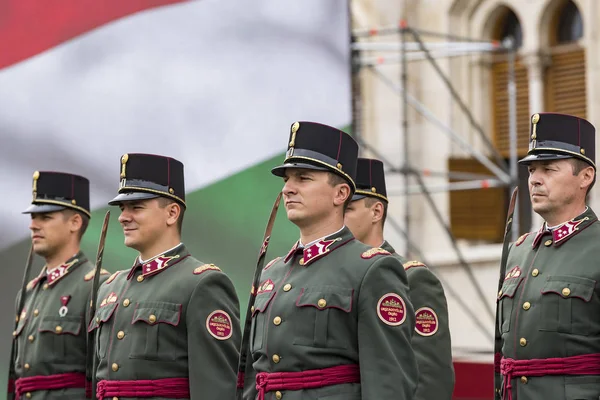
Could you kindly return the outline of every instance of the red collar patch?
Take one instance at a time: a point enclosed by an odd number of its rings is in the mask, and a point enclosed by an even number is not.
[[[139,257],[136,261],[130,271],[127,277],[128,281],[134,274],[136,269],[141,266],[142,270],[142,276],[146,277],[154,275],[159,273],[171,266],[184,259],[187,255],[182,258],[181,259],[179,254],[172,256],[158,256],[150,260],[143,264],[139,264]],[[174,263],[173,260],[177,260]]]
[[[552,235],[553,237],[554,243],[558,243],[563,241],[572,236],[579,229],[578,226],[585,221],[589,220],[589,217],[585,217],[578,221],[573,220],[569,221],[557,228],[552,231]]]
[[[48,283],[50,287],[63,277],[68,274],[70,268],[78,262],[78,259],[75,259],[70,262],[59,266],[55,268],[50,271],[46,271]]]
[[[330,252],[330,246],[336,242],[341,240],[341,237],[337,237],[339,238],[328,240],[322,240],[315,243],[308,247],[304,248],[303,252],[303,256],[300,261],[300,265],[306,266]]]

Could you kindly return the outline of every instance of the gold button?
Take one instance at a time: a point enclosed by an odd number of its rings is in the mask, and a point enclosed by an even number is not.
[[[100,318],[98,317],[96,317],[95,321],[97,322],[95,323],[100,323]]]
[[[255,308],[253,305],[251,308],[251,313],[253,313],[255,309]]]
[[[498,293],[498,297],[502,296],[503,291],[501,289]]]
[[[305,258],[301,258],[299,261],[299,264],[302,266],[305,264],[304,259]]]
[[[56,326],[55,328],[55,332],[60,334],[62,331],[64,329],[60,326]]]
[[[149,322],[151,323],[155,323],[157,318],[156,317],[154,314],[151,314],[149,317]]]
[[[119,331],[117,334],[117,338],[120,340],[124,338],[125,334],[123,331]]]
[[[521,383],[526,384],[527,384],[528,380],[526,376],[523,376],[520,378],[521,382]]]
[[[136,278],[138,282],[142,282],[144,279],[143,275],[140,275]]]
[[[30,364],[26,363],[24,365],[24,369],[27,370],[31,369],[30,368]]]
[[[19,317],[17,314],[16,318],[16,322],[19,322]]]
[[[282,321],[280,317],[278,316],[276,317],[275,317],[273,321],[274,325],[278,326],[279,325],[280,325]]]
[[[284,285],[283,290],[286,292],[290,291],[292,287],[292,285],[288,283],[289,284]]]
[[[571,292],[569,288],[563,288],[562,290],[562,294],[564,297],[568,297],[569,296]]]
[[[537,276],[539,275],[539,271],[538,269],[534,269],[532,272],[532,276],[536,277]]]
[[[29,342],[33,342],[35,339],[36,338],[32,335],[28,336],[28,338]]]
[[[129,299],[125,299],[123,302],[123,306],[126,307],[128,307],[130,305],[130,301]]]
[[[42,290],[47,290],[49,286],[47,283],[45,284],[44,284],[42,288],[44,289]]]
[[[276,399],[279,400],[282,398],[282,393],[280,391],[276,391],[275,394]]]
[[[531,306],[531,303],[529,302],[525,302],[523,305],[523,309],[525,310],[529,310]]]
[[[16,337],[17,335],[17,331],[13,331],[12,335],[14,336],[12,337]]]
[[[325,307],[327,303],[325,299],[320,299],[317,304],[319,308],[323,308]]]
[[[34,311],[34,316],[38,316],[39,315],[39,311],[40,310],[36,309]]]
[[[28,392],[24,395],[28,398],[31,398],[32,396],[33,395],[29,392]]]
[[[276,354],[275,353],[272,357],[273,362],[275,363],[279,363],[280,361],[280,356]]]
[[[118,371],[119,367],[120,366],[116,363],[113,363],[112,365],[112,369],[114,372]]]
[[[526,346],[527,342],[528,341],[524,338],[521,338],[520,340],[520,344],[522,347]]]
[[[117,397],[113,397],[113,399],[111,400],[119,400],[119,398]]]
[[[552,239],[551,241],[550,239],[544,242],[545,246],[549,246],[552,245],[553,241],[552,243]]]

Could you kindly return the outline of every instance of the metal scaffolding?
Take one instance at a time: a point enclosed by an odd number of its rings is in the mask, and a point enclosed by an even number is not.
[[[431,197],[433,192],[501,187],[511,188],[518,185],[516,115],[515,47],[511,39],[501,43],[477,40],[447,34],[416,29],[402,21],[396,26],[352,30],[351,40],[353,133],[361,147],[383,161],[388,174],[402,174],[405,188],[401,191],[389,191],[390,195],[422,195],[447,236],[457,257],[458,262],[467,275],[493,323],[496,313],[489,307],[482,290],[475,278],[472,267],[464,256],[450,227],[444,220],[444,216]],[[459,57],[485,53],[504,53],[508,55],[508,83],[510,156],[507,164],[490,139],[437,61],[441,58]],[[398,165],[385,157],[362,136],[360,126],[362,106],[359,73],[366,68],[402,98],[401,117],[401,131],[403,143],[402,162]],[[489,170],[490,175],[462,172],[447,172],[431,171],[421,166],[413,165],[409,158],[410,145],[409,106],[452,140],[457,145]],[[408,63],[425,61],[433,67],[447,89],[453,101],[465,116],[487,150],[487,155],[471,144],[458,132],[439,118],[408,91]],[[410,235],[410,203],[407,198],[403,225],[388,214],[387,220],[390,226],[406,240],[405,254],[414,254],[434,270],[435,266],[430,263]],[[463,300],[458,292],[438,274],[447,293],[476,321],[480,319],[472,307]],[[386,64],[400,65],[400,75],[397,81],[386,76],[382,70]],[[436,186],[427,186],[424,180],[429,177],[444,177],[459,181]],[[366,42],[360,40],[375,36],[385,36],[395,39],[388,42]],[[516,211],[511,236],[516,239],[519,231],[518,216]],[[484,323],[476,325],[493,344],[493,333],[485,329]],[[423,37],[434,38],[436,42],[426,42]],[[411,178],[417,184],[410,184]],[[371,52],[379,52],[374,56]]]

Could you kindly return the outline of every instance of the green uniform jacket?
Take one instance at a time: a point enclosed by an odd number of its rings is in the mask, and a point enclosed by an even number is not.
[[[414,330],[414,310],[409,300],[406,274],[399,260],[383,249],[373,249],[355,240],[348,228],[344,229],[301,250],[296,243],[286,257],[273,260],[263,269],[256,293],[250,339],[250,348],[254,362],[253,370],[245,372],[244,387],[244,399],[249,400],[257,396],[255,378],[256,372],[293,372],[320,369],[349,364],[358,364],[360,369],[360,383],[346,383],[314,389],[269,391],[264,399],[298,400],[303,399],[352,400],[394,399],[398,400],[413,399],[417,383],[418,371],[411,341]]]
[[[231,399],[235,398],[237,367],[241,337],[239,321],[239,302],[232,281],[214,264],[205,264],[192,257],[183,244],[175,248],[142,264],[137,260],[132,269],[115,273],[100,287],[96,314],[90,325],[89,331],[97,329],[96,352],[99,361],[96,376],[98,381],[137,380],[156,380],[166,378],[188,378],[191,399]]]
[[[407,275],[411,302],[415,311],[415,333],[412,339],[412,345],[416,356],[419,372],[417,391],[414,400],[451,400],[453,392],[455,379],[452,360],[451,341],[447,303],[442,284],[433,272],[422,263],[417,261],[407,261],[395,252],[393,248],[386,240],[381,247],[397,257],[403,264]]]
[[[13,339],[17,341],[16,356],[10,366],[9,381],[13,382],[18,378],[69,373],[86,373],[86,330],[93,278],[94,267],[80,251],[78,254],[47,274],[45,266],[38,276],[28,283],[25,302]],[[85,389],[71,389],[43,390],[25,394],[25,398],[42,399],[85,399]],[[101,280],[106,279],[109,273],[103,270]],[[19,290],[17,297],[17,306],[21,294]],[[8,399],[13,399],[14,395],[9,393]]]
[[[496,343],[497,356],[517,360],[560,358],[596,353],[600,353],[600,301],[598,280],[600,282],[600,224],[592,210],[588,209],[583,214],[548,233],[543,225],[539,231],[524,235],[513,244],[509,253],[504,281],[497,298],[497,314],[499,330]],[[512,400],[550,399],[555,400],[600,399],[600,375],[548,375],[536,377],[524,373],[512,377]],[[506,379],[496,374],[496,398],[508,398]],[[585,364],[578,362],[576,366],[581,367]]]

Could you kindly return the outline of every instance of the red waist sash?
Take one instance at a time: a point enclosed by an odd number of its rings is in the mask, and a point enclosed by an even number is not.
[[[16,399],[19,400],[24,393],[45,390],[52,390],[76,388],[80,388],[84,389],[86,386],[86,377],[84,373],[62,373],[64,374],[59,374],[43,376],[35,376],[19,378],[15,381],[15,387]]]
[[[594,353],[568,357],[557,358],[535,359],[516,360],[508,358],[502,358],[500,368],[500,372],[504,376],[503,393],[503,399],[512,400],[512,379],[516,376],[526,376],[539,377],[549,375],[600,375],[600,353]]]
[[[101,400],[105,398],[120,397],[139,397],[144,398],[157,397],[161,397],[173,399],[190,399],[189,378],[164,378],[166,379],[146,380],[103,380],[98,382],[96,395],[97,399]]]
[[[309,370],[297,372],[285,372],[271,373],[261,372],[256,374],[256,387],[259,393],[258,400],[263,400],[266,392],[281,390],[294,390],[313,389],[340,384],[349,383],[360,383],[360,372],[359,365],[355,364],[343,365],[323,369]]]

